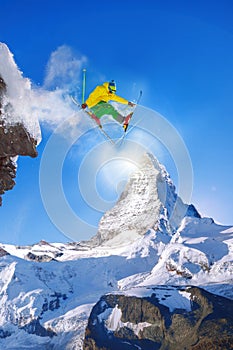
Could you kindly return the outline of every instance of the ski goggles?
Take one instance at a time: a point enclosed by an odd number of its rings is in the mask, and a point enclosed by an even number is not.
[[[116,91],[116,84],[111,82],[112,83],[109,83],[108,87],[110,92],[115,93]]]

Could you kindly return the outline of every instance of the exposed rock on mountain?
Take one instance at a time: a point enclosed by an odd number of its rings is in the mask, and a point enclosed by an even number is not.
[[[102,297],[92,310],[87,326],[83,349],[86,350],[94,350],[103,349],[108,350],[129,349],[136,348],[145,350],[158,349],[175,350],[186,349],[201,350],[225,349],[229,350],[233,348],[233,316],[231,311],[233,306],[233,302],[226,298],[214,295],[196,287],[178,287],[160,286],[147,290],[148,296],[141,297],[115,294],[109,294]],[[148,294],[151,290],[152,294]]]
[[[141,159],[141,166],[131,177],[119,200],[113,208],[105,213],[101,219],[99,224],[99,228],[96,236],[90,241],[94,245],[119,245],[127,241],[133,241],[143,235],[151,228],[172,235],[176,230],[185,216],[188,216],[200,218],[201,216],[193,205],[184,204],[175,192],[175,188],[165,168],[151,155],[145,154]]]
[[[9,255],[9,253],[7,251],[0,247],[0,258],[4,256]]]
[[[17,123],[8,123],[8,115],[11,113],[12,107],[10,103],[3,106],[3,100],[7,95],[7,86],[5,82],[0,75],[0,195],[4,194],[4,192],[13,188],[15,184],[14,178],[16,177],[16,165],[15,160],[18,155],[36,157],[37,155],[36,147],[37,143],[26,129],[23,123],[15,122]],[[0,196],[0,206],[2,201]]]

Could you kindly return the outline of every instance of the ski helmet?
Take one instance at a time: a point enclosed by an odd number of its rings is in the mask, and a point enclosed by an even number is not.
[[[114,80],[113,79],[110,83],[109,81],[108,87],[109,91],[113,93],[117,92],[116,91],[116,84]]]

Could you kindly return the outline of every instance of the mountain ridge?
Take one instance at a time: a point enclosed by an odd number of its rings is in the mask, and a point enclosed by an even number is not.
[[[30,349],[38,350],[37,346],[45,346],[49,349],[82,349],[88,325],[89,316],[93,307],[103,295],[122,293],[127,301],[128,295],[138,295],[139,290],[146,290],[149,297],[153,288],[164,286],[164,294],[168,295],[172,285],[181,288],[190,285],[203,289],[233,301],[232,287],[233,257],[233,227],[218,225],[210,218],[201,218],[195,207],[184,204],[180,199],[177,210],[185,208],[185,215],[175,232],[171,230],[170,217],[164,205],[171,197],[172,201],[170,208],[174,208],[174,199],[178,195],[168,191],[162,203],[157,191],[151,188],[157,184],[157,179],[161,178],[156,167],[153,175],[153,163],[147,154],[145,160],[148,166],[138,169],[129,181],[129,185],[114,208],[105,214],[105,218],[111,217],[118,222],[114,223],[115,235],[102,235],[85,242],[62,243],[50,243],[42,240],[37,244],[25,247],[3,244],[1,246],[2,256],[0,260],[0,267],[1,329],[0,345],[13,350],[12,344],[16,344],[19,332],[24,332],[24,342],[21,347],[15,345],[15,349],[22,349],[26,346]],[[158,210],[152,221],[145,222],[145,216],[141,228],[139,219],[135,236],[132,230],[133,237],[129,242],[127,234],[128,226],[123,226],[117,232],[117,224],[121,222],[125,213],[129,221],[129,214],[121,203],[136,200],[135,211],[139,209],[143,216],[145,210],[154,215],[153,195]],[[107,234],[109,221],[101,221],[99,227],[100,233],[103,225]],[[140,191],[148,196],[145,201],[137,202]],[[179,307],[176,300],[168,299],[174,309]],[[164,295],[160,300],[160,312],[163,313],[163,300],[168,298]],[[174,186],[170,183],[171,192],[175,190]],[[152,223],[153,227],[149,228],[148,222]],[[141,234],[136,233],[142,228]],[[163,181],[168,181],[166,175]]]

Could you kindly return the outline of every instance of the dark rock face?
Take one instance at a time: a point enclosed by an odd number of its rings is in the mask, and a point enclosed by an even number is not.
[[[193,204],[190,204],[188,207],[187,211],[186,216],[192,216],[190,217],[194,216],[193,217],[201,218],[201,216],[198,212],[196,208],[195,208]]]
[[[37,155],[36,146],[37,142],[31,137],[29,133],[25,128],[23,124],[17,123],[13,125],[9,125],[5,116],[4,111],[2,107],[2,101],[3,97],[7,94],[7,87],[4,81],[0,75],[0,206],[2,202],[1,196],[5,191],[10,190],[14,187],[15,183],[14,179],[16,176],[16,167],[14,161],[14,157],[19,156],[17,155],[36,157]]]
[[[0,248],[0,257],[7,256],[5,255],[10,255],[8,252],[1,247]]]
[[[54,260],[53,258],[45,254],[41,255],[37,255],[32,253],[33,252],[29,252],[26,257],[29,261],[30,260],[38,262],[48,262]]]
[[[44,303],[42,307],[42,311],[41,315],[48,310],[53,311],[60,308],[62,300],[66,300],[68,295],[57,292],[54,292],[54,294],[50,295],[50,300],[49,300],[46,298],[45,297]]]
[[[18,123],[14,125],[6,125],[5,121],[0,121],[0,157],[14,157],[18,155],[35,157],[37,156],[36,145],[35,141],[29,134],[23,125]]]
[[[31,322],[20,328],[22,329],[26,331],[26,332],[30,334],[34,334],[43,337],[52,337],[57,334],[53,331],[49,329],[47,329],[40,325],[39,319],[33,319]]]
[[[176,309],[171,312],[168,307],[161,304],[156,296],[156,288],[154,293],[149,297],[139,297],[120,295],[107,295],[102,297],[92,310],[86,330],[83,350],[100,350],[132,349],[137,348],[145,350],[161,349],[172,350],[190,349],[195,350],[228,350],[233,349],[233,301],[207,292],[202,289],[195,287],[177,287],[177,289],[187,292],[190,296],[191,310]],[[107,317],[115,307],[120,315],[120,319],[121,323],[111,329],[106,321]],[[169,287],[167,287],[167,294],[169,294]]]

